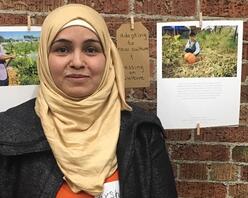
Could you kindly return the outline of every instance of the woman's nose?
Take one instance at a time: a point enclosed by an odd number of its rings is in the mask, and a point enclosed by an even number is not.
[[[72,64],[71,66],[75,68],[81,68],[85,66],[85,61],[84,56],[81,50],[75,50],[72,57]]]

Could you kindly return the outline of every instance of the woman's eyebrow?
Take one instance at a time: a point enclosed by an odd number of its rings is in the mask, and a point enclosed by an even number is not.
[[[53,45],[57,43],[72,43],[72,41],[65,39],[62,38],[54,41],[53,41],[51,45]],[[93,43],[91,42],[96,43],[102,44],[101,43],[98,39],[93,39],[89,38],[91,39],[87,39],[82,43]]]
[[[95,42],[101,44],[101,42],[97,39],[88,39],[83,42],[85,43]]]
[[[51,45],[53,45],[57,43],[71,43],[71,41],[66,39],[60,39],[53,41]]]

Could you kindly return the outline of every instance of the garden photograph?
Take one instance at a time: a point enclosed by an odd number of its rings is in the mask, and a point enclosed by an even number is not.
[[[1,60],[1,64],[3,64],[7,72],[8,80],[8,86],[15,85],[34,85],[39,84],[38,76],[36,66],[37,53],[40,31],[30,31],[0,31],[0,50],[2,59]]]
[[[208,26],[201,28],[194,26],[162,26],[162,78],[186,78],[209,77],[237,77],[237,59],[238,37],[237,26],[218,26],[214,25],[212,26]]]

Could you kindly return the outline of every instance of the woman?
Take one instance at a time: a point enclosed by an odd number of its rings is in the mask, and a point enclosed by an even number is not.
[[[39,50],[38,69],[40,81],[40,88],[37,98],[0,114],[0,177],[0,196],[5,198],[14,197],[68,198],[73,197],[103,197],[140,198],[173,198],[177,196],[171,167],[164,143],[162,126],[156,116],[146,113],[135,107],[131,108],[125,101],[124,92],[124,81],[121,60],[109,34],[107,27],[102,17],[94,10],[86,6],[77,4],[70,4],[59,8],[49,14],[42,27]]]

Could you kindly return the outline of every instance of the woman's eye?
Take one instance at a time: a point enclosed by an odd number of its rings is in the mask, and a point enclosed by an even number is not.
[[[95,42],[87,42],[83,45],[82,50],[83,52],[89,56],[94,56],[100,53],[103,53],[103,50],[101,45],[99,44],[101,43]]]
[[[93,55],[99,52],[99,50],[95,47],[88,47],[84,50],[87,54],[92,55]]]
[[[59,47],[55,49],[54,52],[62,55],[65,54],[69,53],[71,51],[66,47]]]
[[[66,45],[62,45],[59,43],[55,43],[55,44],[51,46],[50,52],[55,54],[58,55],[62,55],[60,56],[65,55],[66,55],[72,51],[70,50],[72,50],[70,46]]]
[[[65,53],[69,51],[66,47],[62,47],[60,48],[56,51],[63,53]]]

